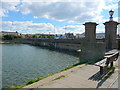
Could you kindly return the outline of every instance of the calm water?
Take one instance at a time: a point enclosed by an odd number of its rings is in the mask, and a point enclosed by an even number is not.
[[[26,83],[26,81],[39,77],[43,77],[51,73],[55,73],[60,71],[68,66],[70,66],[79,62],[79,59],[77,57],[63,53],[50,50],[46,49],[41,49],[43,48],[28,45],[22,44],[3,44],[2,47],[2,77],[3,75],[2,79],[3,87],[10,87],[12,85],[21,85]]]

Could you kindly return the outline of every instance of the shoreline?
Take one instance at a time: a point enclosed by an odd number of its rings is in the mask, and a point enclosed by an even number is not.
[[[53,80],[57,79],[56,80],[60,78],[65,77],[63,76],[61,77],[62,74],[66,74],[70,73],[75,69],[84,67],[86,63],[82,64],[78,64],[80,63],[73,65],[63,69],[56,73],[51,73],[44,77],[39,77],[35,79],[30,79],[32,80],[27,81],[27,83],[22,85],[12,86],[11,88],[19,89],[26,88],[30,88],[35,85],[36,86],[35,84],[39,83],[40,81],[42,85],[43,84],[47,82],[51,82],[49,81]]]
[[[29,42],[25,40],[19,39],[15,40],[4,40],[0,41],[0,44],[25,44],[34,46],[39,47],[44,49],[48,49],[53,51],[65,53],[71,55],[78,57],[79,57],[79,53],[78,50],[73,50],[70,48],[66,48],[66,46],[63,45],[63,48],[60,47],[54,48],[51,46],[42,45],[41,43],[39,44],[35,43],[37,42],[31,41]],[[65,48],[64,48],[64,47],[65,47]]]
[[[35,82],[40,79],[40,80],[42,80],[48,77],[58,73],[57,74],[59,73],[67,70],[73,68],[75,65],[78,65],[78,63],[75,64],[73,65],[63,69],[55,73],[50,73],[50,74],[48,74],[47,76],[44,77],[39,77],[35,79],[34,80],[33,79],[28,81],[28,83],[33,80],[33,81],[35,81]],[[16,43],[17,42],[9,41],[7,40],[7,41],[0,41],[0,44],[25,44],[25,43]],[[68,51],[61,50],[59,52],[67,53],[68,54],[68,53],[72,53],[73,51],[69,52]],[[15,86],[15,89],[16,87],[27,86],[27,85],[18,85],[18,86]],[[49,49],[50,48],[42,47],[42,48]],[[41,46],[37,46],[37,47],[40,47],[41,48]],[[32,44],[28,44],[28,45],[32,45]],[[33,45],[33,46],[36,46],[36,45]],[[58,50],[55,50],[55,51],[58,51]],[[73,56],[75,53],[73,53]],[[76,53],[77,54],[77,53]],[[71,54],[72,55],[72,54]],[[36,81],[35,80],[36,80]],[[27,84],[27,83],[26,84]],[[30,85],[30,84],[29,84]],[[11,87],[10,88],[11,88]]]

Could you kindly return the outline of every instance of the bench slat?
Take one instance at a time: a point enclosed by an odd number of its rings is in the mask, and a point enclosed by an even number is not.
[[[95,66],[105,66],[105,63],[107,58],[104,59],[96,63],[95,62]]]
[[[119,56],[119,52],[117,52],[112,55],[105,56],[106,58],[96,63],[95,62],[95,66],[97,66],[102,67],[107,66],[112,62],[117,60]]]

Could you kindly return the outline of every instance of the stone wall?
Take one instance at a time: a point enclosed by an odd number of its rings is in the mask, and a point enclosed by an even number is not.
[[[92,63],[93,62],[97,61],[103,58],[105,54],[105,47],[104,43],[90,43],[84,42],[86,43],[82,43],[81,46],[80,58],[80,62],[88,61]]]

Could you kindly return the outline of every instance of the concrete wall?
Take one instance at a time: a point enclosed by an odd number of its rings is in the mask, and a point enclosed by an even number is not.
[[[93,62],[102,58],[103,58],[103,57],[105,53],[105,43],[104,41],[106,40],[102,39],[96,39],[97,43],[93,43],[85,42],[84,39],[77,39],[71,40],[73,39],[69,40],[71,39],[63,39],[59,40],[49,39],[44,40],[42,39],[24,39],[20,40],[14,40],[10,42],[17,43],[29,44],[42,47],[46,47],[50,49],[54,49],[52,50],[56,49],[69,51],[73,51],[77,52],[77,50],[81,49],[81,52],[78,53],[80,58],[80,62],[88,61]],[[119,44],[119,50],[120,48],[120,39],[117,39],[117,40]]]
[[[75,50],[81,49],[81,44],[84,43],[85,43],[85,39],[84,38],[82,39],[28,39],[16,40],[10,41],[13,42],[26,44],[30,44],[38,46],[51,48],[54,49],[63,49],[73,51],[77,51]],[[95,40],[99,43],[103,43],[106,41],[103,39],[97,39]],[[120,48],[120,39],[117,39],[118,45],[119,47],[117,48]],[[86,45],[88,45],[87,43]],[[84,47],[83,45],[82,47]]]

